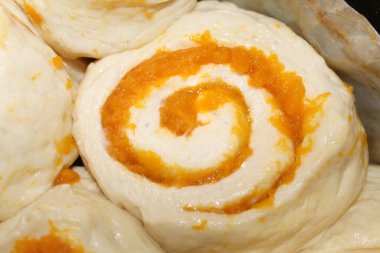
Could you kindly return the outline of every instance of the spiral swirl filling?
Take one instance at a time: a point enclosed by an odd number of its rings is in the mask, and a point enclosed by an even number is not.
[[[251,126],[255,122],[240,90],[222,80],[204,82],[177,90],[160,103],[160,127],[179,138],[190,138],[196,130],[206,126],[209,122],[202,120],[200,116],[217,110],[227,105],[231,107],[234,113],[234,122],[231,128],[231,134],[235,136],[236,144],[217,165],[205,168],[187,168],[178,164],[168,163],[153,151],[134,147],[126,131],[133,131],[136,126],[130,122],[132,107],[140,108],[145,106],[146,99],[157,89],[161,88],[169,78],[178,76],[185,80],[194,75],[204,66],[209,64],[220,65],[228,65],[233,72],[248,77],[248,83],[252,88],[264,89],[272,95],[271,106],[282,111],[268,120],[292,142],[294,157],[292,161],[278,178],[272,188],[264,191],[255,189],[244,197],[226,204],[221,207],[207,206],[185,206],[183,210],[229,214],[235,214],[254,208],[272,205],[275,192],[281,185],[291,182],[300,163],[302,155],[310,151],[313,143],[303,144],[305,136],[312,133],[317,126],[312,120],[329,94],[324,94],[311,101],[305,98],[305,89],[302,78],[294,72],[286,71],[274,53],[268,55],[256,47],[247,48],[242,46],[232,47],[220,46],[207,31],[203,34],[192,36],[192,40],[198,44],[193,47],[171,51],[160,50],[149,59],[142,62],[128,72],[106,100],[101,111],[101,121],[108,143],[108,151],[111,156],[125,166],[125,168],[163,186],[176,188],[216,183],[237,171],[248,157],[254,154],[249,142],[252,132]]]

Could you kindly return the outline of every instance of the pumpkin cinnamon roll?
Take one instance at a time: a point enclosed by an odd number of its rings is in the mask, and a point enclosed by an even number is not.
[[[81,57],[101,58],[107,55],[119,52],[126,49],[137,48],[149,42],[159,35],[174,21],[193,9],[197,0],[100,0],[77,0],[55,1],[45,0],[41,1],[31,0],[14,0],[21,6],[31,22],[39,33],[46,41],[53,48],[62,56],[69,59],[74,59]]]
[[[177,21],[161,36],[143,48],[110,56],[91,66],[80,88],[74,111],[74,132],[82,157],[105,193],[112,201],[123,206],[144,222],[147,230],[168,252],[295,252],[311,238],[334,222],[351,204],[362,188],[366,175],[368,158],[365,133],[355,111],[354,100],[349,88],[326,65],[323,59],[304,41],[279,22],[256,13],[242,10],[230,4],[208,1],[199,3],[196,10]]]
[[[62,60],[55,52],[39,39],[19,21],[20,17],[17,12],[8,12],[9,8],[2,7],[6,1],[0,3],[0,221],[7,219],[35,200],[52,186],[55,177],[64,166],[69,166],[78,156],[76,145],[71,132],[72,120],[73,99],[75,91],[75,82],[70,78],[62,64]]]

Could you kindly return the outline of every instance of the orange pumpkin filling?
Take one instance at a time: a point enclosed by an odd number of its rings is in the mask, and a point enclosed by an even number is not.
[[[178,136],[189,136],[195,128],[203,126],[196,118],[199,113],[215,110],[225,103],[232,103],[240,116],[236,117],[240,127],[239,136],[240,146],[234,156],[227,159],[228,164],[223,165],[223,169],[219,169],[220,165],[194,173],[166,164],[154,152],[137,150],[131,145],[126,133],[125,129],[130,126],[130,108],[142,106],[144,100],[151,92],[153,88],[160,88],[166,80],[174,76],[179,76],[186,78],[197,73],[202,66],[209,64],[222,64],[229,65],[234,72],[249,77],[249,83],[252,87],[266,89],[273,97],[273,102],[283,113],[271,119],[272,124],[292,141],[296,157],[294,162],[276,184],[277,185],[290,181],[294,176],[294,172],[299,163],[300,157],[304,152],[301,144],[305,135],[310,132],[305,130],[308,125],[309,115],[313,114],[316,107],[305,101],[305,89],[301,78],[294,72],[287,71],[274,54],[267,56],[260,50],[256,48],[232,47],[219,46],[211,37],[208,31],[201,35],[192,38],[199,46],[173,51],[159,51],[151,58],[141,63],[129,71],[105,102],[102,109],[102,125],[109,143],[108,152],[117,160],[125,165],[127,169],[144,176],[154,182],[164,185],[181,187],[191,185],[198,185],[217,182],[237,170],[244,161],[252,152],[249,147],[249,141],[251,130],[251,122],[248,109],[241,94],[237,89],[222,82],[200,84],[195,87],[185,88],[175,93],[164,101],[163,105],[160,109],[160,124]],[[253,207],[252,196],[248,196],[246,200],[240,200],[221,210],[197,207],[184,207],[189,211],[206,211],[220,213],[234,213],[243,211]],[[260,192],[262,198],[268,199],[271,194]],[[257,190],[250,194],[256,196]]]
[[[11,252],[14,253],[52,253],[50,252],[59,253],[84,253],[83,247],[79,245],[75,245],[70,241],[68,239],[64,238],[59,235],[60,231],[54,226],[52,222],[48,222],[51,228],[49,234],[43,236],[37,239],[27,237],[16,241]]]
[[[44,21],[42,17],[32,6],[28,4],[24,1],[23,6],[23,8],[25,12],[36,25],[41,26],[43,22]]]
[[[80,181],[80,176],[75,171],[71,169],[64,165],[62,169],[55,179],[53,185],[68,184],[72,184],[76,183]]]

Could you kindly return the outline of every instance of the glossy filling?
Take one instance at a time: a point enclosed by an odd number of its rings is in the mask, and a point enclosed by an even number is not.
[[[176,92],[164,101],[160,109],[160,119],[161,127],[168,129],[177,136],[189,136],[195,128],[203,126],[197,120],[197,115],[205,111],[212,111],[226,103],[232,103],[237,112],[235,117],[238,124],[239,148],[232,159],[227,158],[222,170],[219,164],[200,173],[191,173],[164,163],[156,153],[137,150],[132,146],[125,131],[129,126],[131,106],[143,106],[142,101],[148,96],[153,88],[160,88],[166,80],[174,76],[180,76],[186,78],[197,73],[202,66],[209,64],[218,64],[229,65],[232,71],[248,77],[250,86],[267,90],[273,97],[272,106],[281,110],[281,114],[270,119],[272,124],[292,141],[295,155],[294,162],[289,165],[285,173],[278,178],[277,182],[269,192],[255,189],[246,198],[229,203],[222,207],[199,207],[185,206],[184,210],[232,214],[242,212],[256,206],[264,200],[268,201],[280,185],[291,181],[298,166],[302,155],[311,149],[312,143],[307,147],[301,145],[306,135],[311,133],[315,129],[310,122],[323,103],[325,96],[320,97],[312,101],[305,101],[305,89],[301,78],[294,72],[287,72],[274,53],[268,56],[258,48],[232,47],[219,46],[211,37],[208,31],[192,38],[199,46],[173,51],[159,51],[151,58],[141,63],[129,71],[105,102],[101,111],[102,115],[102,125],[109,143],[108,150],[111,155],[128,169],[145,177],[154,182],[167,186],[182,187],[192,185],[200,185],[218,182],[240,168],[245,159],[253,153],[248,144],[251,133],[251,118],[243,97],[237,89],[223,82],[209,83],[203,83],[194,87],[184,88]]]
[[[63,166],[63,168],[55,179],[53,185],[68,184],[74,184],[80,181],[80,177],[78,173],[71,169],[66,166]]]

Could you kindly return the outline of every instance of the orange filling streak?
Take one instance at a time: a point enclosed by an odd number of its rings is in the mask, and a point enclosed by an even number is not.
[[[66,86],[65,84],[66,88],[66,89],[70,90],[70,88],[71,90],[73,85],[71,79],[68,78],[66,82]]]
[[[194,230],[202,230],[206,228],[208,221],[206,220],[202,220],[200,224],[198,225],[197,225],[190,227]]]
[[[45,235],[38,239],[26,237],[15,242],[15,244],[11,252],[14,253],[52,253],[50,252],[59,253],[84,253],[83,247],[79,245],[75,245],[67,239],[59,236],[59,231],[50,221],[49,224],[51,229],[48,235]]]
[[[24,1],[23,6],[23,8],[25,12],[31,19],[36,25],[41,26],[43,22],[43,19],[41,15],[31,6]]]
[[[56,56],[52,58],[52,62],[54,67],[57,69],[61,69],[63,66],[63,62],[61,57],[60,56]]]
[[[58,154],[61,154],[66,155],[73,151],[76,147],[76,143],[72,135],[70,134],[69,134],[62,139],[56,143],[56,149]]]
[[[57,176],[54,181],[54,187],[55,185],[66,184],[72,184],[76,183],[80,181],[80,176],[75,171],[71,169],[66,166],[63,167],[63,168]]]
[[[126,165],[128,169],[146,177],[155,182],[170,186],[174,185],[178,187],[191,185],[194,181],[188,178],[195,175],[181,174],[173,181],[172,170],[153,152],[142,152],[134,150],[124,132],[130,117],[130,108],[135,105],[139,105],[151,91],[153,87],[160,87],[164,81],[173,76],[180,76],[186,78],[197,73],[202,66],[209,64],[228,64],[234,72],[249,77],[249,84],[253,87],[266,89],[273,97],[274,102],[283,113],[271,119],[272,124],[288,137],[293,143],[295,159],[269,192],[264,192],[255,189],[252,193],[240,200],[226,204],[223,208],[209,207],[184,207],[185,210],[232,214],[241,212],[260,205],[264,200],[268,201],[280,185],[291,181],[294,177],[295,170],[300,165],[300,158],[310,147],[306,149],[301,146],[304,136],[310,132],[307,122],[318,106],[308,106],[305,100],[305,89],[301,78],[294,72],[285,71],[284,67],[278,60],[277,56],[273,54],[267,56],[260,50],[256,48],[232,47],[219,46],[206,31],[203,35],[192,37],[199,46],[170,52],[164,51],[159,52],[151,58],[139,64],[128,73],[108,98],[102,109],[102,125],[109,142],[109,153],[120,162]],[[197,88],[184,89],[168,98],[164,106],[160,109],[161,125],[179,136],[188,135],[197,127],[202,126],[195,117],[199,111],[190,104],[199,98]],[[206,99],[210,105],[210,110],[215,110],[223,100],[218,99],[219,94],[213,93]],[[227,173],[215,178],[206,178],[196,181],[196,184],[213,183],[230,174]],[[244,160],[236,163],[239,167]],[[244,136],[248,140],[249,134]],[[216,105],[211,105],[214,100]],[[237,100],[233,99],[235,105]],[[233,168],[231,173],[237,169]]]
[[[284,172],[270,189],[265,191],[259,189],[255,189],[241,198],[233,201],[230,201],[220,207],[210,206],[198,206],[196,207],[189,205],[184,206],[183,210],[195,212],[195,211],[212,213],[233,215],[234,214],[238,214],[253,208],[268,208],[273,206],[275,193],[282,185],[291,183],[293,181],[297,169],[301,163],[301,158],[312,150],[313,144],[310,139],[305,145],[299,145],[295,147],[295,158],[293,162],[288,165]],[[312,121],[315,117],[317,113],[322,113],[322,107],[324,103],[329,95],[329,93],[325,93],[320,95],[312,101],[305,105],[304,121],[302,131],[302,135],[310,134],[315,131],[319,123],[313,123]],[[285,126],[276,122],[274,124],[280,131]]]
[[[189,136],[196,127],[202,126],[202,123],[197,120],[198,113],[204,113],[216,110],[223,105],[227,103],[233,104],[236,112],[236,123],[233,129],[234,134],[238,137],[239,145],[235,153],[225,155],[225,160],[216,166],[211,168],[203,168],[200,170],[189,170],[178,165],[174,164],[166,164],[158,155],[151,151],[139,150],[135,150],[130,143],[126,135],[119,133],[119,136],[113,136],[116,130],[115,125],[103,124],[109,139],[113,145],[110,148],[111,154],[124,164],[127,165],[129,170],[144,176],[155,182],[168,186],[172,186],[181,187],[191,185],[199,185],[216,182],[236,171],[252,152],[249,146],[249,142],[251,131],[251,122],[249,110],[240,91],[233,87],[221,82],[200,84],[195,87],[185,88],[176,92],[166,99],[160,109],[161,122],[161,126],[167,129],[178,136],[184,135]],[[118,123],[125,125],[133,130],[135,126],[129,124],[129,114],[128,119]],[[131,101],[137,104],[141,103],[141,99],[135,99]],[[106,103],[103,110],[103,119],[107,118],[105,113]],[[122,138],[123,142],[116,142],[117,138]],[[112,123],[116,122],[113,120],[108,122],[103,121],[103,123]],[[128,94],[139,94],[131,91]],[[118,129],[124,129],[121,124]],[[112,149],[117,145],[118,149]],[[137,88],[134,86],[129,89]]]

